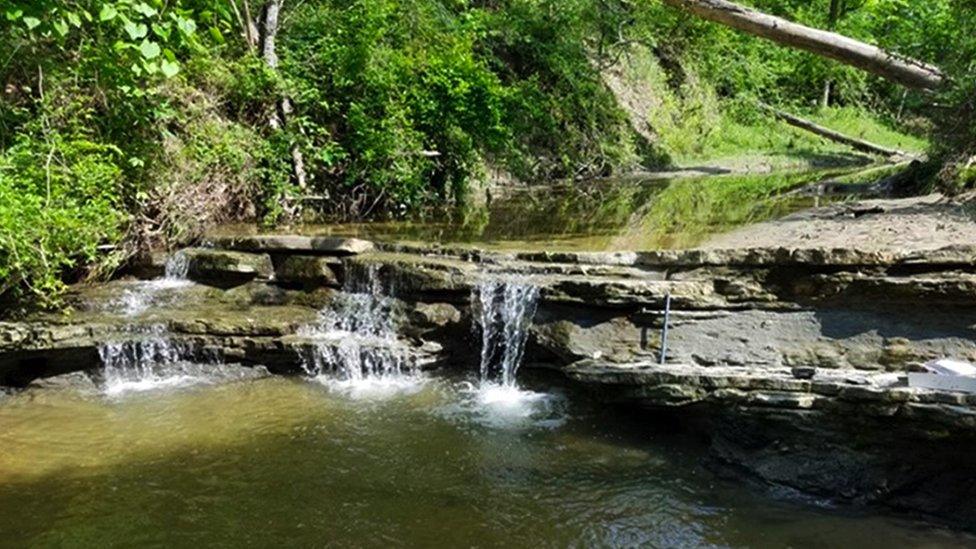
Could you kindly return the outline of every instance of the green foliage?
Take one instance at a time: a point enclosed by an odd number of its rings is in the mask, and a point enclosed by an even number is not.
[[[0,293],[13,288],[52,297],[62,289],[61,278],[85,264],[110,265],[95,252],[97,245],[122,243],[127,251],[195,239],[209,224],[258,217],[270,224],[289,216],[303,194],[315,199],[304,203],[334,217],[400,217],[459,202],[491,173],[523,180],[580,179],[658,165],[665,157],[684,164],[751,153],[815,159],[838,153],[839,148],[758,115],[754,99],[775,103],[843,132],[911,151],[925,146],[923,139],[904,136],[937,128],[936,153],[960,166],[957,180],[970,180],[967,157],[976,153],[974,13],[961,0],[903,1],[845,0],[835,27],[841,32],[946,67],[954,85],[937,99],[944,109],[932,111],[933,97],[907,92],[864,73],[691,17],[662,3],[615,0],[374,0],[285,2],[278,44],[280,67],[272,71],[244,39],[243,3],[221,0],[7,0],[0,7]],[[759,9],[820,27],[828,26],[828,0],[753,0]],[[606,82],[608,71],[627,63],[643,101],[629,107]],[[735,197],[693,202],[694,208],[736,210],[764,197],[748,184]],[[291,163],[294,149],[303,152],[310,188],[295,189]],[[267,124],[285,96],[293,107],[283,128],[273,129]],[[831,109],[817,108],[827,80],[832,81]],[[673,190],[675,211],[689,208]],[[634,132],[643,116],[651,132]],[[258,16],[262,2],[251,0],[251,15]]]
[[[589,60],[586,39],[595,18],[588,1],[511,0],[489,9],[433,0],[361,0],[354,2],[323,2],[305,5],[296,13],[283,42],[283,71],[298,111],[306,149],[314,152],[311,166],[319,187],[338,199],[334,207],[345,215],[366,215],[382,210],[407,211],[429,203],[462,198],[471,180],[479,178],[488,162],[527,178],[606,173],[633,157],[625,121]]]
[[[161,146],[180,110],[164,91],[180,74],[186,59],[203,54],[211,39],[198,36],[199,21],[215,19],[194,2],[162,2],[154,0],[9,1],[0,5],[0,81],[3,85],[0,113],[0,292],[11,291],[53,302],[64,288],[61,277],[76,278],[81,268],[110,269],[120,256],[95,253],[100,244],[116,245],[129,230],[127,220],[146,214],[139,209],[148,191],[146,185],[164,164]]]
[[[115,148],[93,143],[80,136],[66,136],[53,133],[40,140],[22,138],[0,156],[0,286],[0,291],[25,289],[35,296],[50,303],[63,289],[62,277],[66,271],[86,264],[109,265],[115,258],[97,250],[99,244],[115,242],[120,236],[125,215],[119,208],[119,197],[122,184],[122,172],[118,164],[120,153]]]

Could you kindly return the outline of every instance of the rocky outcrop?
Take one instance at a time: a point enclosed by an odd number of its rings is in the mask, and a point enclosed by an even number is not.
[[[187,263],[187,270],[186,275],[189,279],[223,287],[237,286],[255,279],[269,280],[275,272],[270,257],[265,254],[254,254],[202,248],[192,248],[181,251]]]
[[[342,275],[343,263],[336,258],[316,256],[296,255],[289,255],[281,258],[275,263],[275,279],[282,284],[299,286],[305,288],[328,287],[339,287]]]
[[[217,236],[211,237],[207,240],[216,248],[249,252],[272,253],[301,254],[315,254],[339,256],[347,256],[365,253],[374,249],[374,244],[369,241],[353,238],[295,235],[251,235],[249,236]]]
[[[976,395],[909,388],[902,374],[806,368],[663,365],[648,362],[627,364],[582,360],[566,368],[569,376],[589,386],[610,401],[636,404],[679,421],[701,427],[709,436],[715,465],[723,471],[820,497],[860,504],[876,504],[923,513],[969,527],[976,518],[976,510],[968,504],[976,489],[976,464],[969,458],[976,449]]]

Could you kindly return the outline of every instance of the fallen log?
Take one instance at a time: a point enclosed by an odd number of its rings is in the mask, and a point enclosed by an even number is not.
[[[780,110],[763,103],[759,103],[760,108],[769,112],[779,119],[790,125],[817,135],[832,141],[846,145],[858,151],[870,154],[884,156],[890,158],[912,158],[911,154],[903,151],[878,145],[865,140],[845,135],[802,118]]]
[[[835,33],[809,27],[767,14],[724,0],[662,0],[665,4],[685,10],[705,19],[731,27],[744,32],[772,40],[786,46],[801,49],[851,65],[911,88],[934,91],[943,85],[945,78],[940,69],[922,62],[885,51],[875,46]]]

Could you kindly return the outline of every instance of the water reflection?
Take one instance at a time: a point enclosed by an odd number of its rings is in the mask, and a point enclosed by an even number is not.
[[[471,245],[493,249],[599,250],[636,250],[695,246],[711,235],[747,223],[781,216],[813,204],[814,198],[790,192],[798,187],[843,173],[843,170],[788,173],[716,176],[670,181],[637,178],[568,183],[512,189],[483,206],[471,207],[463,211],[432,212],[413,220],[323,225],[310,224],[282,229],[287,232],[356,237],[385,241]],[[237,234],[259,231],[256,226],[225,226],[219,234]]]

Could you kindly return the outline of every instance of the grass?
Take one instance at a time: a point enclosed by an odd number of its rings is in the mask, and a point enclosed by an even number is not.
[[[678,166],[705,164],[739,166],[735,159],[746,157],[768,157],[763,161],[772,168],[835,165],[842,165],[865,160],[849,148],[788,125],[783,122],[767,118],[739,117],[725,109],[708,133],[692,147],[672,151],[672,157]],[[925,140],[896,130],[877,117],[856,108],[827,108],[814,113],[801,113],[797,114],[836,131],[881,145],[911,152],[923,152],[929,144]]]

